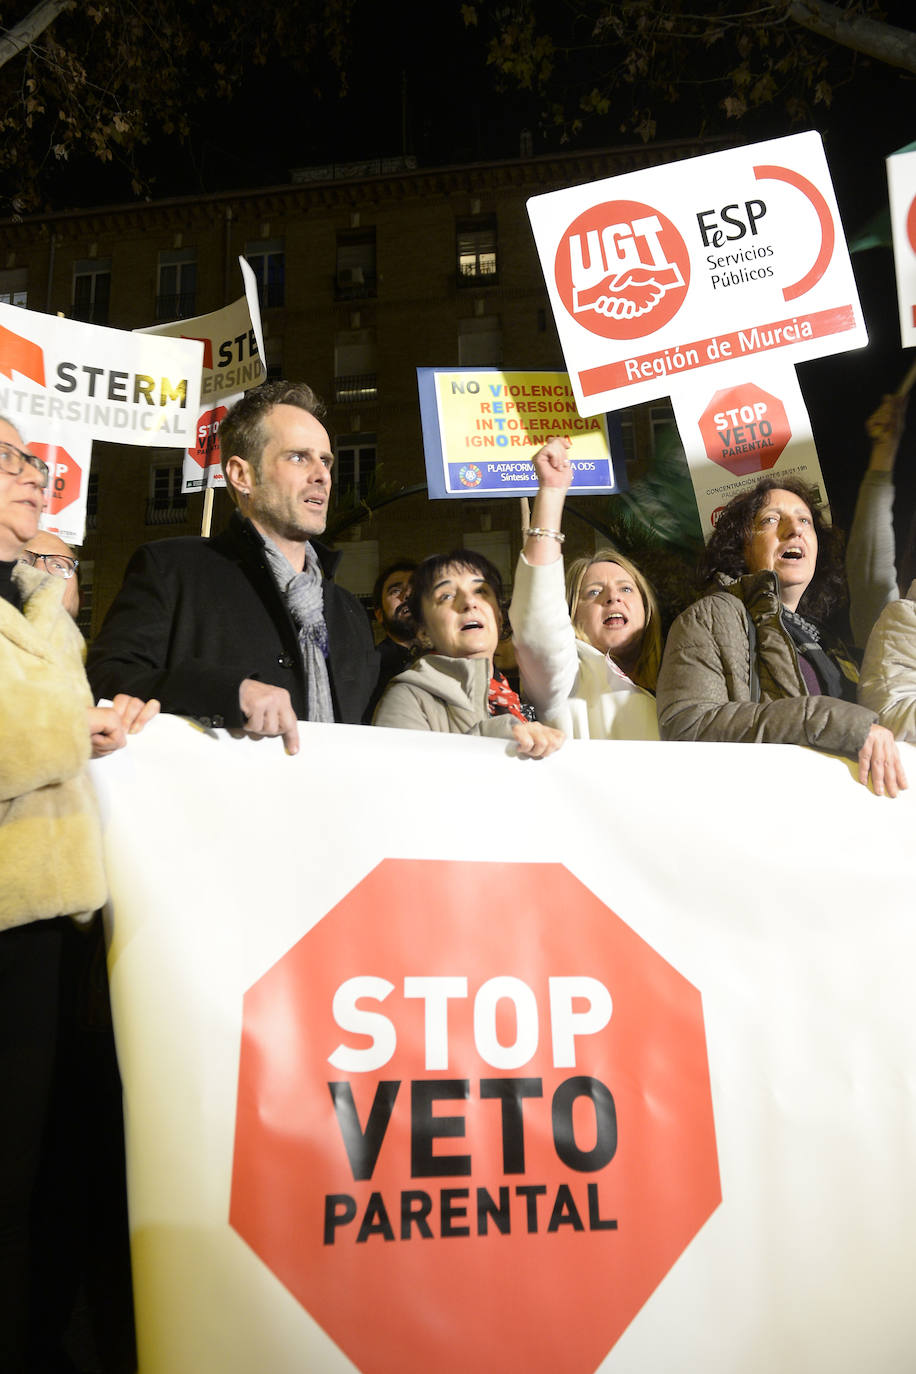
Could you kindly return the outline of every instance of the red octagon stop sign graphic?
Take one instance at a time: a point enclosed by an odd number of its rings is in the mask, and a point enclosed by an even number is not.
[[[591,1374],[721,1200],[700,993],[561,865],[388,860],[375,869],[262,977],[245,995],[230,1217],[231,1225],[364,1374],[465,1374],[470,1369]]]
[[[66,450],[59,446],[42,443],[32,443],[29,448],[49,466],[50,474],[46,511],[50,514],[55,515],[76,500],[79,494],[82,475],[82,469]]]
[[[188,450],[189,456],[202,468],[217,464],[220,459],[220,454],[218,434],[220,424],[227,414],[227,406],[220,406],[202,413],[199,418],[196,431],[197,439],[196,445]]]
[[[751,382],[715,393],[698,421],[708,458],[738,477],[767,470],[775,464],[792,437],[791,429],[784,405],[780,400]]]

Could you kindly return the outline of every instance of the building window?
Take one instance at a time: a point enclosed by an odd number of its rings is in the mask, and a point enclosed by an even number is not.
[[[159,321],[186,318],[194,315],[196,299],[196,249],[160,251],[159,258],[156,314]]]
[[[335,296],[340,300],[375,298],[377,285],[376,254],[376,233],[374,228],[360,230],[342,231],[337,234]]]
[[[285,264],[284,241],[280,239],[251,241],[246,245],[245,256],[257,279],[259,302],[262,309],[280,307],[285,305]]]
[[[335,400],[339,403],[353,404],[376,400],[378,396],[376,364],[376,350],[374,336],[371,330],[348,330],[338,332],[335,343]]]
[[[376,467],[376,435],[372,433],[363,433],[355,435],[343,436],[337,440],[334,473],[335,486],[341,496],[354,491],[363,499],[368,495]]]
[[[629,469],[638,460],[638,449],[634,408],[628,408],[616,412],[616,421],[619,426],[621,442],[625,463]]]
[[[615,412],[609,419],[611,434],[618,427],[629,480],[638,480],[647,474],[659,450],[660,444],[663,448],[665,439],[673,436],[679,445],[680,441],[672,408],[668,401],[655,403],[644,403]]]
[[[94,563],[90,561],[80,561],[78,572],[80,601],[77,623],[80,630],[85,638],[90,639],[92,634],[93,591],[94,577]]]
[[[459,355],[459,366],[494,366],[498,367],[502,365],[502,337],[500,316],[481,316],[459,321],[458,351]]]
[[[668,402],[662,402],[650,406],[651,451],[654,458],[658,449],[660,437],[673,434],[679,438],[673,409]]]
[[[72,319],[103,325],[108,324],[111,278],[111,259],[87,259],[77,261],[74,265]]]
[[[0,303],[23,307],[27,307],[27,268],[19,268],[0,271]]]
[[[187,514],[187,496],[182,494],[182,464],[164,463],[154,463],[150,470],[150,484],[146,518],[146,525],[177,524],[183,523]]]
[[[474,286],[497,284],[497,223],[495,214],[458,220],[456,228],[457,234],[457,268],[459,285]]]
[[[96,530],[98,521],[99,485],[99,474],[90,472],[87,483],[86,502],[86,530]]]

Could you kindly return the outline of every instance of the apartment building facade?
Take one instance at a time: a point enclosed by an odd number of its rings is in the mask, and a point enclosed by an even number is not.
[[[521,543],[518,501],[428,501],[415,374],[418,366],[492,365],[510,369],[562,369],[563,363],[527,218],[526,201],[531,195],[709,151],[698,144],[667,144],[423,170],[406,159],[303,169],[288,186],[36,216],[0,224],[0,301],[127,330],[211,312],[243,293],[237,258],[243,253],[258,277],[269,376],[307,380],[327,402],[336,455],[337,512],[329,528],[344,556],[339,580],[365,598],[386,561],[464,545],[479,548],[510,574]],[[87,533],[82,557],[83,629],[91,637],[116,592],[132,549],[150,539],[200,532],[203,496],[181,494],[181,453],[96,443],[93,453]],[[665,408],[642,407],[625,418],[628,465],[637,472],[650,452],[653,428]],[[571,521],[569,551],[593,548],[595,535],[587,524]],[[218,529],[229,515],[228,497],[218,492],[212,522]],[[584,501],[600,521],[601,499]]]

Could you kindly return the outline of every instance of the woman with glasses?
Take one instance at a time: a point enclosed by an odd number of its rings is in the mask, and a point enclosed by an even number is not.
[[[137,732],[159,706],[124,697],[107,709],[95,708],[83,667],[83,640],[61,601],[68,580],[43,570],[44,553],[26,554],[37,535],[49,475],[47,465],[26,450],[12,423],[0,418],[0,1098],[4,1120],[0,1132],[0,1369],[16,1374],[39,1366],[34,1349],[29,1349],[29,1258],[35,1187],[52,1099],[61,1001],[61,956],[69,919],[86,924],[106,896],[97,810],[85,763],[123,746],[128,732]]]

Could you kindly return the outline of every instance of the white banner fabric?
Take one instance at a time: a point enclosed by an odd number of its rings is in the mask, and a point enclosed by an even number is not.
[[[182,493],[225,485],[221,467],[218,436],[219,426],[226,413],[245,391],[261,384],[266,378],[265,352],[256,277],[244,257],[238,258],[246,294],[227,306],[205,315],[149,327],[136,332],[175,338],[195,339],[203,343],[203,367],[200,385],[200,409],[193,437],[184,456]]]
[[[200,406],[201,343],[183,338],[163,338],[94,325],[0,304],[0,411],[14,423],[27,442],[66,443],[76,430],[91,438],[139,446],[185,447],[194,442],[194,425]]]
[[[913,900],[916,749],[902,748],[914,789],[893,802],[868,793],[845,761],[797,748],[573,741],[544,763],[519,762],[500,742],[355,727],[303,725],[301,754],[287,758],[279,741],[234,740],[166,716],[92,771],[100,797],[111,886],[111,987],[127,1119],[131,1226],[142,1374],[504,1369],[545,1374],[702,1369],[706,1374],[907,1371],[916,1345],[912,1276],[916,1247],[916,1029]]]
[[[887,158],[887,169],[891,222],[902,346],[906,348],[916,345],[916,145],[910,145]]]

